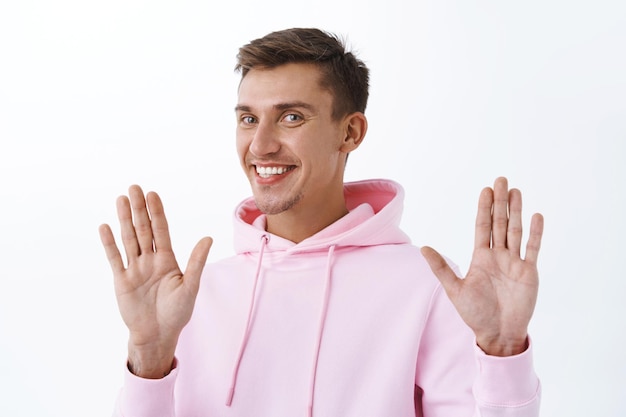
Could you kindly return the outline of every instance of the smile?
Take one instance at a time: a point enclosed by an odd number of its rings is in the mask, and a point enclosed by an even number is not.
[[[272,166],[274,167],[268,166],[263,167],[259,166],[256,166],[256,171],[259,176],[263,178],[268,178],[274,175],[280,175],[290,171],[295,168],[294,166],[282,167]]]

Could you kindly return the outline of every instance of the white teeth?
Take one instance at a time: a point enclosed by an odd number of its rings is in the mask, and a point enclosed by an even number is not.
[[[273,175],[280,175],[290,170],[292,168],[282,167],[262,167],[256,166],[256,170],[259,176],[263,178],[267,178]]]

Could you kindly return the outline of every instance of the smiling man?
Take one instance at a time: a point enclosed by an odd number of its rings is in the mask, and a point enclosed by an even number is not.
[[[366,132],[367,124],[363,112],[357,111],[333,117],[333,94],[327,89],[321,88],[321,72],[315,64],[290,63],[269,69],[255,69],[246,73],[239,87],[239,103],[236,109],[238,123],[237,132],[237,146],[242,165],[248,176],[257,207],[267,215],[267,231],[297,243],[323,229],[348,213],[344,199],[343,180],[347,154],[360,144]]]
[[[195,246],[184,274],[173,256],[167,224],[160,198],[152,192],[145,195],[139,186],[130,186],[129,197],[119,197],[117,205],[127,263],[123,262],[109,225],[100,226],[100,236],[113,271],[117,301],[129,334],[127,371],[115,410],[117,416],[427,416],[538,416],[540,385],[532,364],[532,351],[527,332],[537,297],[538,277],[536,265],[544,222],[540,214],[533,216],[524,259],[521,255],[521,193],[501,178],[480,193],[473,258],[467,275],[461,279],[433,248],[416,248],[399,228],[404,190],[394,181],[377,180],[343,183],[347,157],[361,145],[367,130],[368,69],[335,36],[316,29],[291,29],[270,34],[240,48],[237,68],[242,75],[236,108],[238,155],[253,194],[235,209],[235,256],[205,265],[212,239],[204,238]]]

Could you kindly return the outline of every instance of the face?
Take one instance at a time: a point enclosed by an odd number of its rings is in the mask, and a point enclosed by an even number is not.
[[[333,98],[330,92],[319,87],[319,70],[311,64],[287,64],[271,69],[252,69],[241,81],[236,109],[237,121],[237,148],[241,164],[249,180],[257,206],[264,214],[273,215],[299,209],[314,209],[332,203],[329,199],[343,198],[343,174],[346,156],[346,122],[341,120],[336,121],[331,118]]]

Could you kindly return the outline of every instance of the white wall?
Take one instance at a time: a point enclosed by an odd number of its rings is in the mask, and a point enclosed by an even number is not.
[[[0,416],[108,416],[120,384],[127,337],[115,304],[110,273],[96,234],[101,222],[116,224],[114,201],[132,182],[160,192],[168,211],[176,250],[184,264],[193,244],[206,233],[216,238],[211,260],[231,253],[230,217],[233,206],[249,193],[234,150],[235,55],[239,46],[270,31],[297,26],[316,26],[343,34],[371,68],[370,130],[364,146],[351,156],[347,178],[390,177],[403,183],[407,192],[404,226],[417,244],[428,244],[442,250],[466,269],[471,253],[473,218],[478,191],[502,174],[525,193],[526,223],[533,211],[542,211],[547,221],[540,263],[542,290],[532,326],[537,368],[544,384],[543,416],[624,416],[626,383],[623,256],[626,231],[624,194],[626,127],[626,7],[620,0],[499,2],[367,0],[301,2],[265,1],[214,2],[23,0],[0,4]]]

